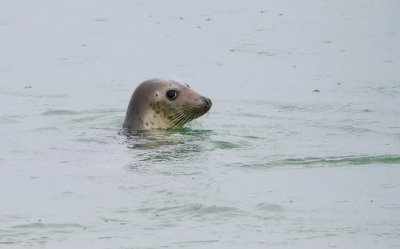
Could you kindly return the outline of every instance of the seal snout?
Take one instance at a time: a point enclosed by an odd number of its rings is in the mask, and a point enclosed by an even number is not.
[[[205,104],[206,106],[210,108],[212,106],[212,102],[211,99],[207,98],[203,96],[202,95],[201,99]]]

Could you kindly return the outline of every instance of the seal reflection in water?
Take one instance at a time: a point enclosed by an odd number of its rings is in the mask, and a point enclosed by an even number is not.
[[[201,95],[193,90],[187,85],[182,84],[173,80],[149,79],[141,83],[132,94],[124,121],[123,128],[136,131],[156,129],[170,129],[182,127],[186,123],[205,114],[211,108],[212,104],[211,100]]]

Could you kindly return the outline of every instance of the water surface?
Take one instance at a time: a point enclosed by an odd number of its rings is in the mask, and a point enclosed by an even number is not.
[[[399,5],[396,1],[341,1],[329,2],[235,1],[170,2],[148,1],[95,1],[55,3],[51,1],[7,1],[0,2],[0,175],[0,247],[11,248],[359,248],[397,248],[400,244],[400,94]],[[124,135],[121,128],[130,94],[141,81],[155,77],[173,78],[185,82],[214,101],[210,113],[188,124],[183,129]]]

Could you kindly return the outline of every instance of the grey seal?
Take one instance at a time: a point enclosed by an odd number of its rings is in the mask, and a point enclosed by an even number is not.
[[[170,129],[182,127],[186,123],[201,116],[210,110],[212,103],[210,99],[203,96],[190,88],[188,84],[183,84],[174,80],[150,79],[143,82],[136,88],[131,97],[123,124],[123,128],[134,131],[139,131],[157,129]]]

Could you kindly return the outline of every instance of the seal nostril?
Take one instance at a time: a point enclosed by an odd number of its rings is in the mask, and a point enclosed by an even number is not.
[[[201,97],[202,101],[206,103],[206,105],[210,106],[212,103],[210,99],[205,97]]]

